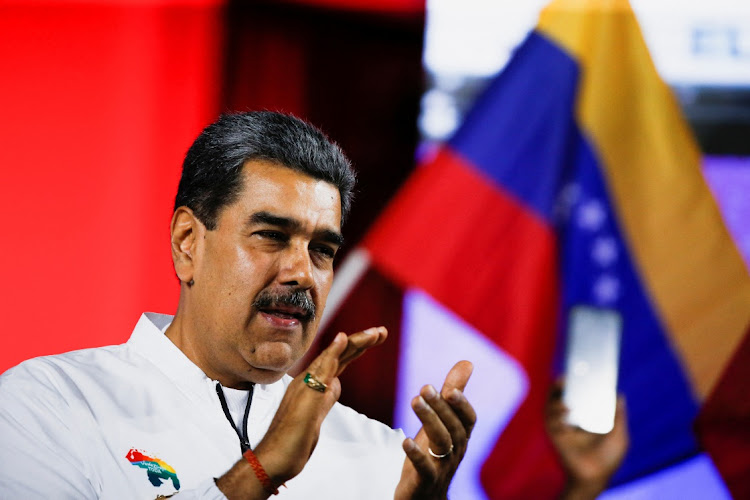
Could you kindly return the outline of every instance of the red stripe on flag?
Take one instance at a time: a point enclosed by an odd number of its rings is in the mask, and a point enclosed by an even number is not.
[[[539,497],[554,496],[561,484],[561,477],[543,428],[543,404],[550,384],[558,308],[558,286],[555,238],[551,228],[537,215],[455,153],[446,149],[441,151],[433,162],[418,169],[384,213],[365,241],[375,265],[402,285],[419,287],[471,324],[522,365],[529,379],[530,387],[528,396],[495,447],[485,467],[483,482],[491,497],[520,498],[532,490],[540,493]],[[528,483],[538,477],[552,478],[548,481]]]
[[[532,389],[502,434],[497,444],[482,467],[481,481],[489,498],[509,500],[541,500],[558,498],[565,479],[552,445],[544,429],[543,413],[548,389],[551,384],[551,379],[541,379],[532,383]]]
[[[557,302],[557,272],[554,235],[545,223],[457,155],[444,149],[432,164],[422,167],[407,183],[399,196],[394,200],[365,240],[374,263],[402,284],[420,287],[491,338],[510,355],[530,366],[548,366],[549,356],[540,356],[537,333],[554,331]],[[552,337],[546,351],[551,355]],[[523,337],[532,332],[535,338]]]
[[[718,383],[704,404],[695,424],[696,431],[703,446],[710,456],[732,494],[733,498],[750,498],[750,399],[747,395],[750,391],[750,330],[748,330],[740,346],[733,356]]]

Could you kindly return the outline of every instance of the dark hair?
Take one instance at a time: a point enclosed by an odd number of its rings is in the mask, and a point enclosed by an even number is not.
[[[266,111],[222,115],[215,123],[205,128],[186,153],[174,208],[187,205],[209,230],[215,229],[220,209],[235,202],[242,188],[241,170],[247,161],[256,159],[270,161],[332,184],[338,188],[341,200],[342,225],[349,211],[356,179],[350,162],[341,149],[321,131],[312,125],[291,115]]]

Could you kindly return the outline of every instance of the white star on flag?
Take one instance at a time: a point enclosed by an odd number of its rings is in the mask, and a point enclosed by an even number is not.
[[[578,209],[577,216],[577,225],[583,229],[594,231],[599,230],[603,224],[606,218],[605,210],[602,204],[599,200],[594,199],[586,202]]]
[[[594,241],[591,256],[594,262],[603,267],[613,264],[618,259],[618,249],[614,238],[610,236],[599,236]]]
[[[593,285],[593,293],[596,300],[601,304],[606,305],[611,304],[618,299],[620,292],[620,283],[618,279],[611,275],[602,275],[596,279]]]

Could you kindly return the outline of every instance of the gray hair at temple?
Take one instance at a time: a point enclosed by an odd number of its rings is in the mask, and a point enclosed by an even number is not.
[[[291,115],[267,111],[258,111],[223,115],[214,123],[205,128],[189,149],[183,163],[182,172],[174,207],[187,206],[209,230],[215,229],[219,214],[222,208],[235,202],[242,188],[242,168],[248,160],[263,160],[275,163],[330,183],[338,188],[341,201],[342,226],[349,212],[356,178],[349,160],[340,148],[316,127]]]

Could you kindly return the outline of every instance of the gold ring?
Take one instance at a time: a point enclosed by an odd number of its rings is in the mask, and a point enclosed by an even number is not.
[[[322,393],[326,391],[327,385],[321,382],[317,379],[310,373],[308,372],[303,380],[305,384],[312,389]]]
[[[452,443],[449,449],[446,453],[442,454],[437,454],[431,450],[431,449],[428,445],[428,453],[433,457],[437,459],[441,459],[446,457],[450,455],[454,448]]]

